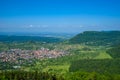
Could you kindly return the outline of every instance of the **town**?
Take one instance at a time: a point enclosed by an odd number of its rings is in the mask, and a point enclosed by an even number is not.
[[[43,60],[41,59],[51,58],[55,58],[67,55],[68,52],[67,51],[59,50],[50,50],[47,48],[42,48],[38,50],[27,50],[15,49],[11,49],[7,51],[1,52],[0,55],[0,61],[3,62],[13,62],[18,63],[18,60],[25,60],[38,59]]]

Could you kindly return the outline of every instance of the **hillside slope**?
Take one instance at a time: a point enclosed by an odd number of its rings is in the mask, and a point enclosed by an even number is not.
[[[120,43],[120,31],[86,31],[84,32],[79,34],[69,40],[69,43],[75,44],[79,44],[77,43],[81,44],[82,43],[90,45],[108,45],[109,43],[109,45],[113,44],[117,44]]]

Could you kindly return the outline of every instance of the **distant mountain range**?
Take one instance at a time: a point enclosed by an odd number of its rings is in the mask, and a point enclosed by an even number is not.
[[[45,32],[35,33],[25,32],[27,33],[23,32],[0,32],[0,35],[15,36],[33,36],[46,37],[51,37],[62,38],[69,39],[76,35],[76,33],[59,33]]]
[[[90,45],[109,45],[116,44],[120,43],[120,31],[86,31],[84,32],[79,34],[75,36],[69,40],[69,43],[76,44],[81,44],[82,43]]]
[[[0,32],[0,42],[21,42],[32,41],[36,41],[50,43],[59,42],[70,39],[72,37],[76,34],[74,33],[54,33],[48,32],[44,33],[46,32],[38,33],[32,33],[18,32]]]
[[[77,34],[77,35],[70,33],[72,34],[63,33],[59,34],[61,33],[50,33],[34,34],[15,34],[17,35],[13,34],[8,34],[10,35],[4,34],[0,34],[0,42],[19,42],[34,41],[45,42],[49,43],[54,42],[60,42],[65,40],[69,40],[67,41],[71,44],[79,44],[94,45],[110,45],[119,44],[120,42],[120,31],[85,31],[85,32]]]

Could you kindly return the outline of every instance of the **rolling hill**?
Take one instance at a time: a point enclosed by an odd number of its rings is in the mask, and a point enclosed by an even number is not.
[[[86,31],[84,32],[79,34],[69,40],[69,43],[75,44],[79,44],[83,43],[89,45],[111,45],[120,43],[120,31]]]

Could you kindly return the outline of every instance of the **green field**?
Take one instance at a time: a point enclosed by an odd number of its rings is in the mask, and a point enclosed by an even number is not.
[[[0,52],[3,53],[8,52],[6,51],[11,52],[8,50],[12,49],[29,50],[29,51],[34,50],[39,50],[43,49],[51,51],[65,51],[66,53],[66,55],[53,58],[51,58],[33,59],[26,60],[21,58],[18,58],[18,61],[17,60],[13,62],[7,61],[9,62],[2,62],[3,57],[0,58],[0,80],[17,80],[17,78],[19,79],[28,80],[31,78],[34,80],[34,78],[38,78],[36,80],[83,80],[120,80],[120,68],[119,70],[120,65],[119,60],[120,62],[120,56],[119,52],[120,52],[119,36],[119,32],[93,32],[95,31],[91,32],[87,31],[89,32],[84,32],[84,34],[80,34],[72,38],[72,39],[59,42],[55,42],[53,41],[57,39],[55,38],[50,38],[51,41],[47,43],[43,42],[36,41],[18,42],[0,42]],[[20,66],[20,68],[13,68],[13,66]],[[111,36],[107,36],[110,34],[111,34]],[[11,77],[14,75],[16,77]],[[20,62],[20,64],[18,63],[17,62]],[[91,35],[95,34],[94,35],[94,36]]]

